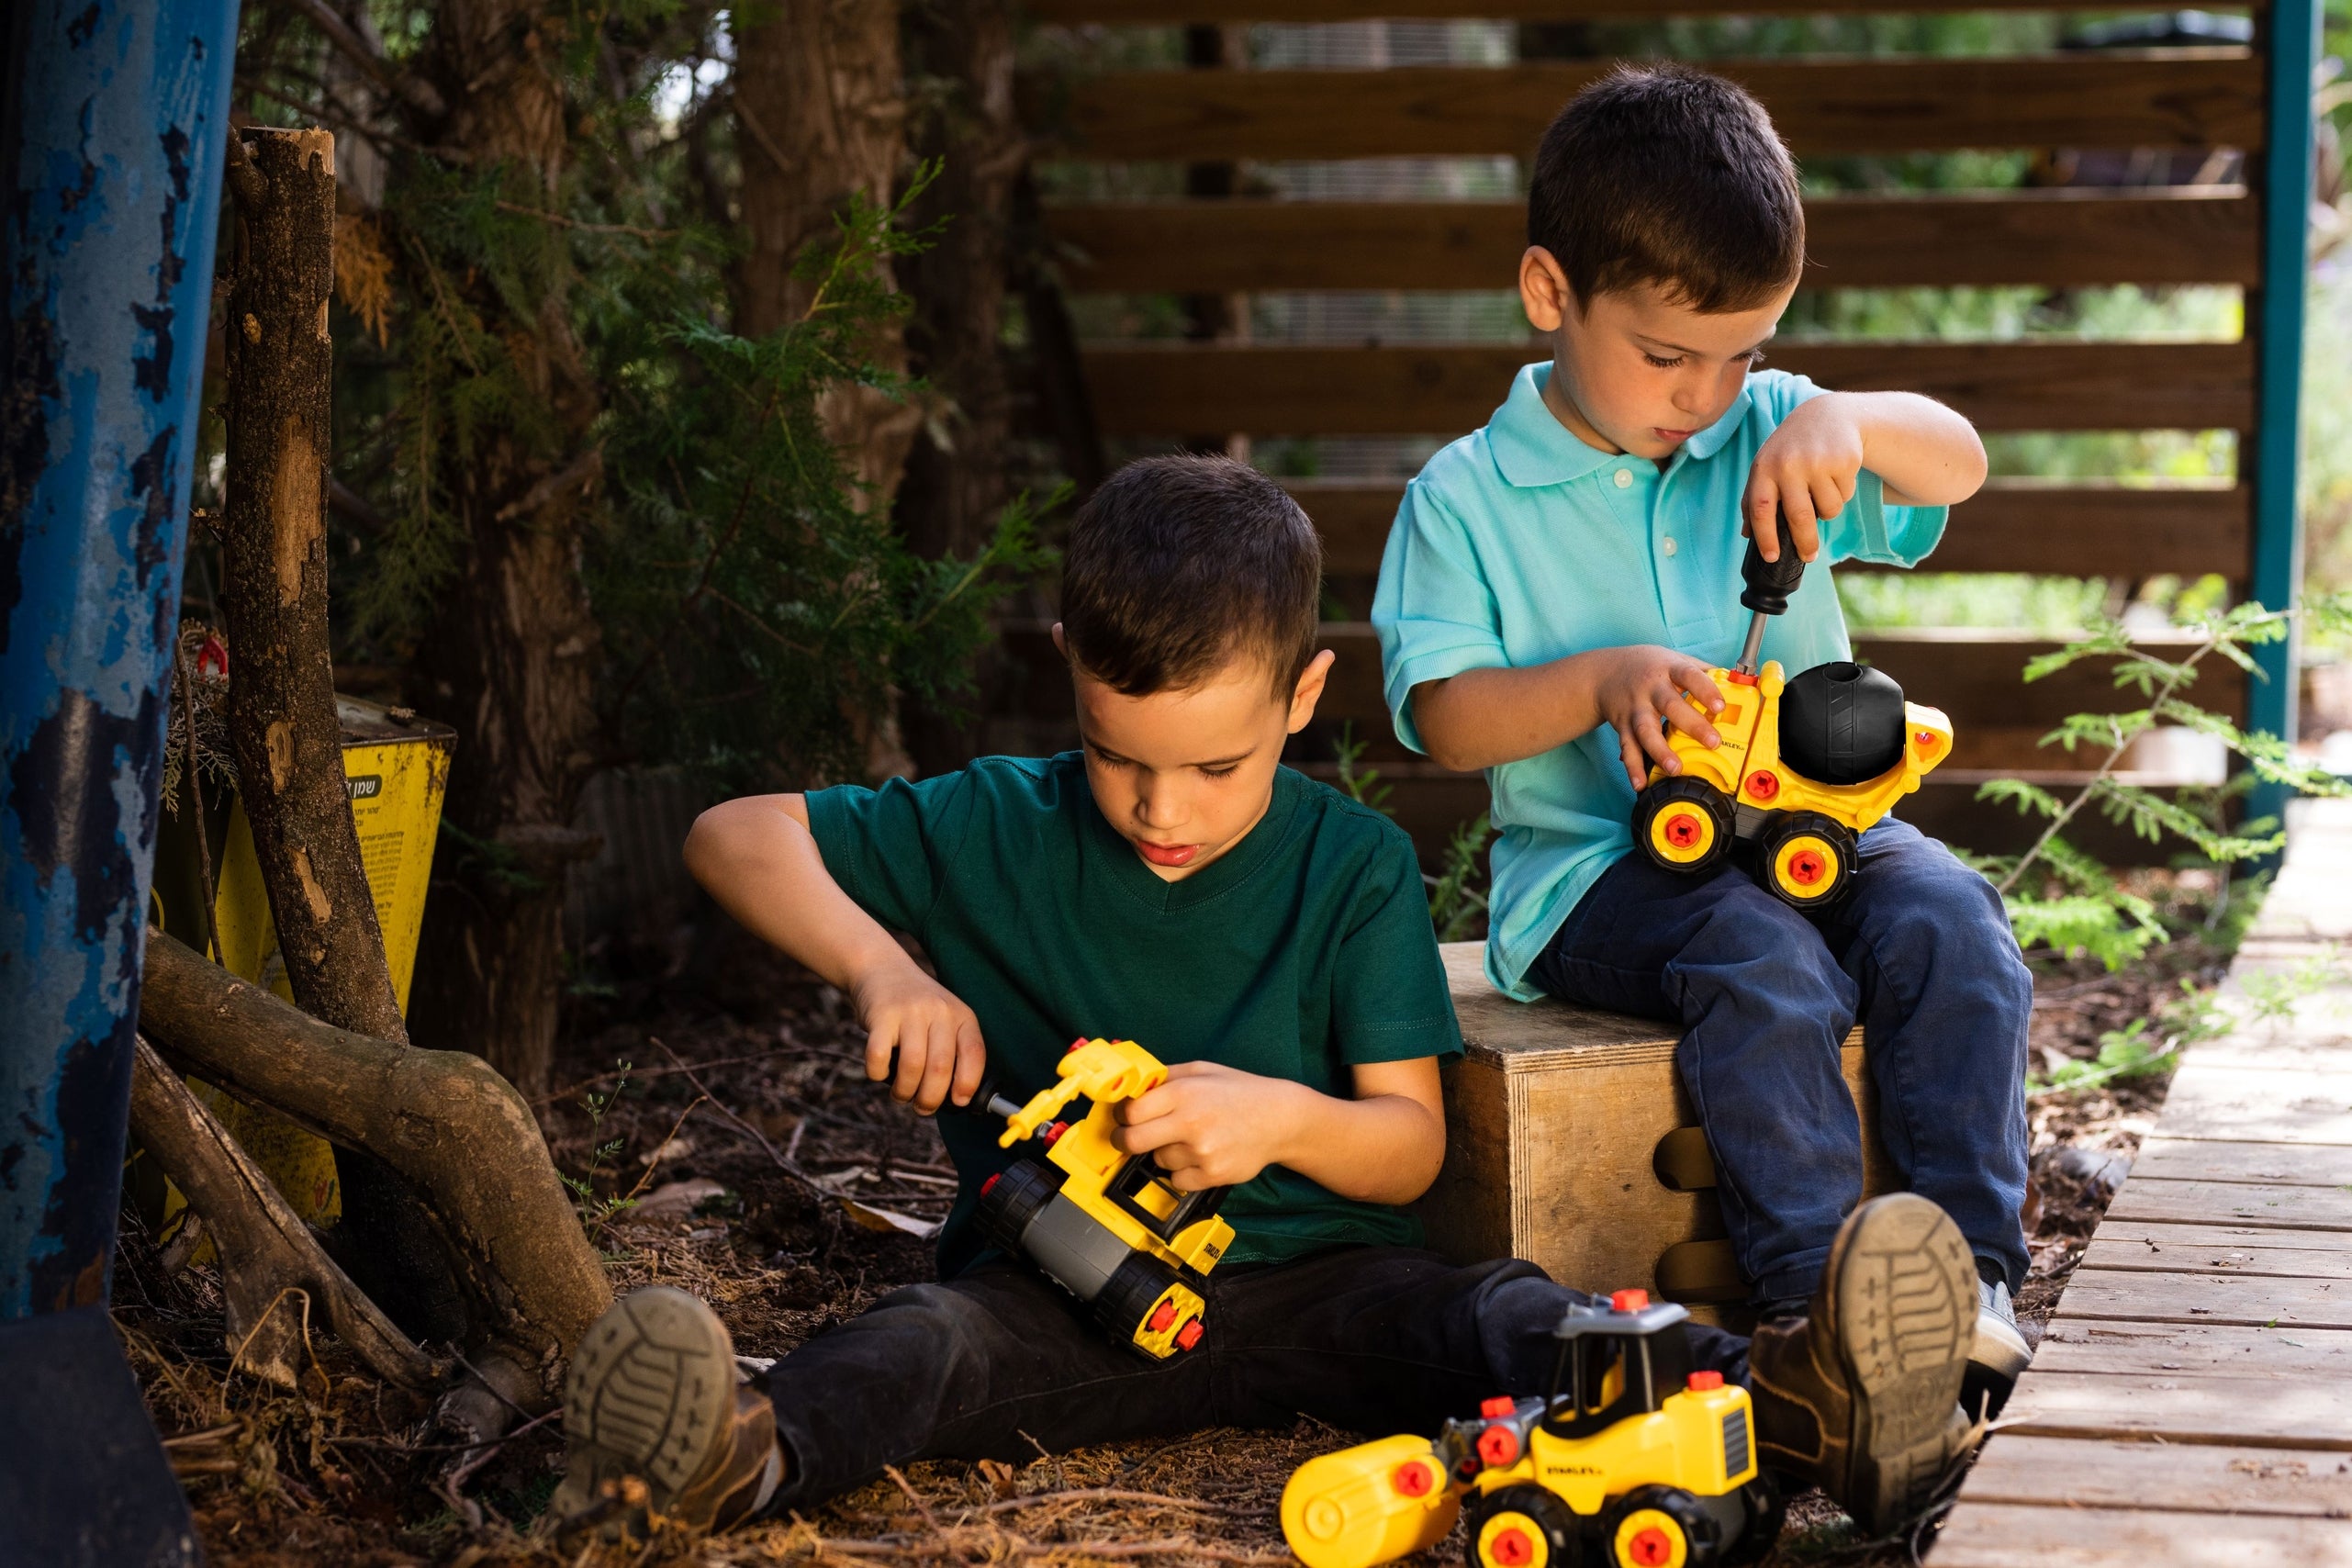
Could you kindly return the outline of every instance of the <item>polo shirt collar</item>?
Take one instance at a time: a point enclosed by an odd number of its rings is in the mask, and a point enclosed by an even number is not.
[[[1487,434],[1490,450],[1504,478],[1517,487],[1533,487],[1562,484],[1584,476],[1623,456],[1594,449],[1568,430],[1543,400],[1543,388],[1554,366],[1547,360],[1521,366],[1506,398],[1489,421]],[[1742,424],[1752,395],[1745,383],[1732,404],[1714,424],[1692,436],[1684,447],[1694,461],[1713,457]]]

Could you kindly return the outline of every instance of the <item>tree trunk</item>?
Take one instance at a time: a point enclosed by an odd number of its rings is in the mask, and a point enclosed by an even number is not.
[[[393,1326],[328,1257],[309,1230],[214,1116],[141,1038],[136,1046],[130,1107],[131,1136],[181,1188],[219,1251],[226,1304],[226,1336],[233,1362],[282,1387],[297,1387],[305,1327],[314,1305],[353,1353],[381,1377],[413,1389],[429,1389],[442,1370]]]
[[[909,450],[895,514],[911,548],[924,556],[969,555],[984,544],[1010,492],[1005,454],[1011,437],[1011,401],[1001,341],[1010,255],[1007,219],[1027,152],[1014,98],[1014,29],[1008,0],[968,0],[953,5],[918,1],[906,11],[903,34],[908,78],[928,84],[914,136],[920,156],[943,160],[942,173],[909,214],[917,228],[945,221],[935,248],[899,263],[902,285],[915,304],[905,331],[910,371],[928,383],[939,399]],[[926,773],[958,767],[972,755],[978,740],[973,724],[917,709],[905,718],[910,752]]]
[[[447,825],[410,1014],[419,1038],[479,1052],[528,1097],[548,1088],[561,1000],[563,886],[568,865],[595,852],[598,840],[571,827],[580,791],[598,763],[591,682],[599,633],[580,577],[580,499],[600,472],[590,439],[599,399],[569,327],[568,274],[559,265],[532,318],[517,319],[483,277],[465,284],[557,426],[565,450],[535,453],[510,434],[489,434],[443,478],[469,533],[466,551],[420,655],[418,702],[460,733],[444,812]],[[468,153],[477,167],[513,171],[510,197],[542,208],[554,204],[567,151],[564,98],[554,71],[559,23],[528,0],[445,0],[431,41],[449,110],[436,140]],[[564,245],[563,230],[550,224],[547,243]]]
[[[744,173],[741,203],[747,249],[732,276],[738,334],[761,337],[801,318],[811,302],[810,285],[792,274],[802,251],[834,235],[834,217],[855,192],[880,205],[891,202],[905,155],[905,104],[896,0],[777,0],[757,9],[758,22],[738,31],[734,100]],[[825,394],[819,409],[826,432],[845,454],[864,510],[890,512],[923,410],[867,386],[842,386]],[[893,706],[881,712],[849,714],[863,739],[868,772],[875,778],[913,773]],[[900,332],[888,327],[867,350],[872,363],[890,371],[905,368],[906,354]]]
[[[305,1015],[161,933],[151,933],[140,1006],[140,1030],[175,1060],[248,1102],[270,1105],[340,1146],[367,1150],[390,1165],[424,1202],[456,1260],[479,1322],[547,1377],[610,1299],[607,1280],[572,1208],[529,1106],[481,1058],[468,1053],[404,1047],[333,1027]]]

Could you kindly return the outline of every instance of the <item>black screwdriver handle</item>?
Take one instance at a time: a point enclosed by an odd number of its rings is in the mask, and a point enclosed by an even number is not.
[[[1776,616],[1786,611],[1789,598],[1800,583],[1806,565],[1784,530],[1778,561],[1764,561],[1754,540],[1750,538],[1742,566],[1742,576],[1746,586],[1739,599],[1742,606],[1758,613]]]

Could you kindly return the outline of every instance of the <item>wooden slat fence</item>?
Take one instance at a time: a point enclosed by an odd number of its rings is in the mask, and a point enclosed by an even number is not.
[[[2307,82],[2311,0],[2257,6],[2252,46],[2066,50],[2008,57],[1708,60],[1759,95],[1799,158],[1963,150],[2154,150],[2246,183],[1819,196],[1807,202],[1813,289],[1980,286],[2223,285],[2246,289],[2247,330],[2233,342],[1780,342],[1769,361],[1837,387],[1915,389],[1948,401],[1989,431],[2222,431],[2236,432],[2242,472],[2223,482],[1999,481],[1957,511],[1933,568],[2119,577],[2216,573],[2275,603],[2294,578],[2293,446],[2272,428],[2293,418],[2301,318],[2279,309],[2280,286],[2299,290],[2310,110],[2299,84],[2282,104],[2273,84]],[[1229,327],[1249,294],[1406,296],[1510,288],[1525,237],[1516,200],[1268,199],[1224,194],[1177,200],[1073,200],[1046,211],[1063,286],[1076,294],[1223,300],[1222,328],[1195,341],[1088,342],[1081,355],[1096,427],[1124,451],[1178,441],[1449,439],[1484,423],[1532,350],[1519,342],[1249,342]],[[1191,191],[1248,191],[1247,162],[1529,156],[1545,123],[1607,60],[1544,60],[1366,69],[1134,69],[1024,83],[1032,132],[1055,158],[1083,164],[1182,165]],[[1191,28],[1249,21],[1347,22],[1386,17],[1560,22],[1677,15],[1898,13],[1950,7],[1864,0],[1030,0],[1036,22]],[[1907,812],[1990,848],[2001,833],[1966,807],[1981,767],[2053,767],[2026,732],[2070,710],[2016,683],[2029,643],[1998,636],[1964,639],[1917,667],[1917,694],[1954,712],[1965,752]],[[1481,804],[1482,789],[1407,758],[1390,738],[1369,633],[1350,623],[1327,629],[1343,658],[1325,714],[1375,744],[1403,817],[1427,838]],[[1353,580],[1349,613],[1358,614],[1403,484],[1400,477],[1290,481],[1327,536],[1334,580]],[[2279,650],[2268,688],[2227,703],[2272,731],[2291,731],[2293,689]],[[1294,754],[1304,764],[1328,763],[1328,734],[1318,725]],[[2057,10],[2028,0],[1977,1],[1975,10]],[[2265,196],[2286,179],[2285,215]]]

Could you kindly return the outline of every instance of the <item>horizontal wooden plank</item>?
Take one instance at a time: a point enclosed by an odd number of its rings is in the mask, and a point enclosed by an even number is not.
[[[2245,1326],[2352,1329],[2352,1283],[2341,1278],[2288,1275],[2250,1275],[2210,1271],[2175,1273],[2094,1269],[2087,1259],[2071,1275],[2061,1299],[2060,1313],[2069,1320],[2105,1319],[2167,1322],[2206,1320]]]
[[[2135,1174],[2117,1194],[2108,1213],[2117,1218],[2182,1224],[2253,1225],[2274,1229],[2352,1230],[2352,1192],[2332,1187],[2295,1187],[2249,1183],[2144,1180]],[[2162,1125],[2172,1127],[2179,1086],[2178,1080],[2167,1096]]]
[[[1232,431],[1260,435],[1457,434],[1483,425],[1506,396],[1518,369],[1540,352],[1526,344],[1374,346],[1169,345],[1091,346],[1083,356],[1099,426],[1110,437],[1145,437]],[[1997,343],[1907,342],[1791,342],[1774,348],[1771,363],[1839,389],[1910,390],[1939,398],[1988,431],[2251,428],[2253,347],[2238,342],[2136,343],[2036,341]]]
[[[2145,1139],[2130,1168],[2133,1179],[2183,1180],[2343,1188],[2352,1187],[2352,1147],[2212,1141],[2156,1136]],[[2196,1047],[2190,1061],[2201,1065],[2211,1060],[2218,1042]]]
[[[2194,1238],[2167,1244],[2106,1235],[2103,1226],[2082,1255],[2080,1269],[2142,1273],[2206,1273],[2257,1279],[2289,1277],[2352,1282],[2352,1247],[2310,1249],[2276,1246],[2256,1248],[2226,1236],[2199,1243]],[[2316,1235],[2335,1238],[2335,1232],[2266,1232],[2271,1238]],[[2175,1226],[2177,1232],[2220,1228]]]
[[[2081,1374],[2033,1369],[2022,1379],[2003,1412],[2003,1428],[2033,1435],[2143,1439],[2352,1450],[2352,1402],[2336,1381],[2275,1375],[2256,1352],[2246,1377],[2192,1377],[2163,1372],[2131,1374]]]
[[[2111,1213],[2100,1225],[2096,1240],[2134,1249],[2159,1260],[2178,1250],[2190,1260],[2183,1267],[2200,1266],[2208,1258],[2242,1254],[2257,1260],[2265,1252],[2324,1250],[2333,1254],[2352,1254],[2352,1230],[2276,1229],[2256,1224],[2190,1224],[2118,1217]]]
[[[2061,1319],[2049,1325],[2035,1350],[2033,1375],[2065,1373],[2089,1375],[2240,1378],[2257,1376],[2338,1381],[2352,1373],[2352,1332],[2300,1327],[2277,1328],[2218,1324]]]
[[[2352,1516],[2352,1471],[2340,1452],[2197,1445],[2166,1445],[2103,1439],[2075,1439],[2003,1433],[1988,1441],[1966,1481],[1961,1504],[2008,1503],[2073,1508],[2100,1507],[2335,1518]]]
[[[2128,1508],[2068,1508],[2061,1515],[2041,1506],[1963,1502],[1937,1535],[1932,1559],[1937,1568],[2218,1568],[2253,1562],[2305,1564],[2352,1562],[2352,1521],[2336,1518],[2133,1511]]]
[[[2168,1089],[2161,1126],[2167,1137],[2239,1142],[2352,1144],[2352,1070],[2280,1070],[2207,1065],[2192,1055]],[[2313,1190],[2279,1188],[2270,1190],[2280,1194]]]
[[[2057,188],[1902,197],[1825,196],[1807,200],[1809,288],[1941,286],[2259,283],[2258,201],[2236,189],[2110,190]],[[1066,283],[1079,291],[1472,290],[1512,288],[1527,238],[1524,203],[1404,203],[1195,201],[1070,206],[1049,212]]]
[[[2002,57],[1709,61],[1709,67],[1746,86],[1768,109],[1781,136],[1798,155],[2021,147],[2259,148],[2264,137],[2262,62],[2244,49],[2189,49]],[[1078,157],[1127,160],[1329,159],[1529,153],[1559,107],[1613,64],[1596,61],[1356,70],[1119,72],[1030,89],[1028,119]]]
[[[1170,26],[1190,23],[1278,22],[1316,23],[1399,18],[1564,21],[1682,16],[1934,12],[1953,10],[2048,10],[2052,0],[1026,0],[1023,10],[1032,20],[1055,25]]]
[[[2070,484],[2029,480],[1996,480],[1954,511],[1943,539],[1921,571],[2022,572],[2076,577],[2219,574],[2235,583],[2250,573],[2250,504],[2244,486]],[[1375,574],[1404,490],[1402,483],[1285,482],[1318,527],[1325,542],[1327,572],[1336,576]],[[1849,563],[1840,571],[1869,571],[1876,568]]]

